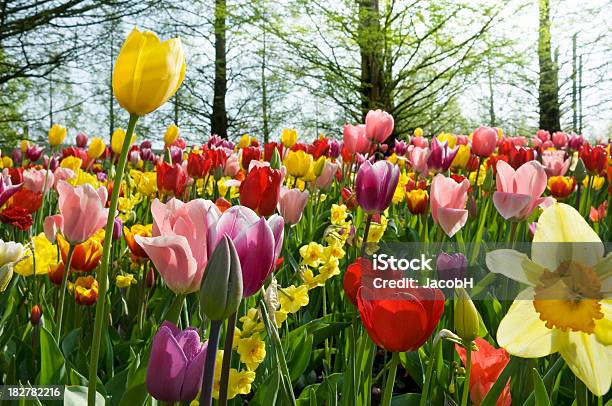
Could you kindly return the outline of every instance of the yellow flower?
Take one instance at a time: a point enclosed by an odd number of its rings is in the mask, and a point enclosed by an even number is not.
[[[117,275],[116,278],[116,286],[120,288],[124,288],[128,287],[132,284],[134,284],[137,282],[132,274],[128,274],[126,275]]]
[[[422,137],[423,135],[423,130],[419,127],[417,127],[414,131],[414,136],[417,137]]]
[[[157,192],[157,176],[156,172],[143,172],[136,170],[131,170],[130,175],[134,182],[136,188],[138,192],[142,194],[150,197],[154,196]]]
[[[155,33],[148,31],[141,32],[135,27],[124,43],[116,60],[112,81],[113,92],[120,105],[131,114],[142,116],[156,110],[175,94],[184,79],[186,67],[184,55],[180,39],[173,39],[161,42]]]
[[[596,176],[592,177],[593,176],[588,176],[583,180],[582,184],[584,188],[588,188],[589,181],[591,178],[593,179],[592,184],[592,189],[597,190],[599,190],[604,186],[605,182],[605,178],[600,176]]]
[[[265,342],[257,337],[251,337],[249,338],[241,339],[237,348],[237,352],[240,356],[240,361],[245,364],[250,371],[254,371],[264,360],[266,355],[265,346]]]
[[[538,221],[531,249],[531,257],[510,249],[497,250],[487,254],[486,262],[489,269],[528,286],[520,293],[499,325],[497,333],[498,343],[513,355],[528,358],[542,357],[558,352],[576,376],[597,396],[602,396],[608,392],[612,379],[612,303],[609,297],[609,289],[612,284],[612,255],[603,256],[605,248],[598,236],[574,208],[565,204],[557,203],[544,210]]]
[[[398,183],[393,195],[392,202],[395,204],[402,202],[405,199],[406,189],[405,190],[406,185],[410,179],[410,177],[405,173],[401,173]]]
[[[235,369],[231,368],[230,371],[228,387],[228,399],[233,399],[237,395],[248,395],[251,391],[251,386],[254,381],[256,376],[255,372],[251,371],[245,371],[243,370],[239,372]]]
[[[224,350],[217,350],[216,358],[214,375],[213,382],[213,399],[219,399],[220,383],[222,364],[224,354]]]
[[[309,301],[308,290],[307,286],[303,285],[296,287],[292,285],[286,288],[279,288],[279,301],[281,305],[281,310],[282,310],[288,313],[295,313],[302,307],[308,305]]]
[[[452,162],[451,167],[458,169],[465,169],[470,157],[470,147],[467,145],[460,145],[456,155]]]
[[[309,244],[302,246],[299,250],[300,254],[303,259],[302,262],[306,265],[310,266],[315,267],[320,264],[324,256],[324,250],[323,246],[315,242],[310,242]]]
[[[236,146],[237,149],[239,149],[247,147],[251,144],[251,138],[249,135],[245,134],[240,139],[240,140]]]
[[[25,153],[27,149],[30,144],[28,140],[21,140],[20,144],[20,148],[22,153]]]
[[[332,204],[331,211],[331,216],[330,220],[332,224],[337,225],[343,225],[347,217],[347,206],[343,204],[339,205],[336,204]]]
[[[74,177],[67,180],[67,182],[74,186],[77,186],[87,184],[91,185],[95,188],[99,187],[100,183],[95,175],[84,171],[79,168],[75,173]]]
[[[385,216],[381,216],[381,221],[378,223],[372,222],[368,235],[367,241],[371,243],[375,243],[379,242],[382,238],[385,232],[387,227],[388,221]]]
[[[342,244],[338,243],[339,242],[335,242],[325,247],[324,251],[324,255],[327,260],[331,259],[329,258],[334,258],[341,259],[345,256],[345,252],[343,249]]]
[[[308,268],[301,273],[302,279],[304,281],[304,285],[310,290],[315,288],[319,286],[323,286],[323,283],[320,282],[320,279],[317,279],[314,275],[312,270]]]
[[[105,152],[106,146],[104,142],[101,138],[97,137],[94,137],[90,142],[87,152],[88,157],[91,159],[97,159]]]
[[[277,327],[279,327],[286,321],[288,313],[285,311],[281,309],[282,310],[277,310],[275,313],[275,318]]]
[[[302,150],[294,151],[290,150],[285,158],[284,163],[287,169],[288,174],[298,178],[303,177],[307,175],[313,162],[313,157],[309,154]]]
[[[0,161],[0,168],[11,168],[13,165],[13,161],[11,157],[7,156],[2,156],[1,160]]]
[[[264,327],[263,323],[260,319],[256,308],[250,308],[245,316],[242,316],[239,320],[242,324],[242,336],[247,336],[263,331]]]
[[[114,131],[111,138],[111,148],[113,152],[117,155],[121,153],[122,148],[125,138],[126,134],[123,129],[119,128]],[[131,142],[130,140],[130,145],[136,141],[136,135],[132,135]]]
[[[166,146],[168,146],[172,144],[178,139],[180,132],[180,131],[179,127],[174,124],[172,124],[168,126],[164,136],[164,142]]]
[[[79,158],[74,156],[69,156],[61,160],[60,167],[70,169],[74,172],[76,173],[81,168],[82,164],[82,159]]]
[[[483,185],[486,178],[487,170],[486,165],[482,164],[479,171],[476,171],[470,172],[469,177],[470,185],[474,185],[476,178],[476,172],[478,172],[479,173],[478,178],[478,185],[481,186]]]
[[[294,129],[283,129],[281,135],[281,141],[284,146],[288,148],[290,148],[297,143],[297,131]]]
[[[339,260],[336,258],[332,257],[322,266],[319,269],[320,274],[325,276],[327,280],[328,279],[336,275],[340,274],[339,264]]]
[[[441,143],[446,142],[448,142],[448,147],[450,148],[454,148],[456,144],[457,140],[455,136],[453,134],[447,133],[441,133],[436,137]]]
[[[48,132],[48,136],[49,144],[53,147],[60,145],[66,137],[67,129],[58,124],[54,124]]]
[[[58,263],[58,253],[57,246],[52,244],[46,237],[44,233],[40,233],[40,234],[32,238],[32,245],[34,249],[28,249],[24,254],[24,256],[29,256],[16,264],[14,267],[14,271],[18,274],[24,276],[29,276],[34,274],[34,258],[35,260],[35,270],[36,274],[47,274],[50,266]]]

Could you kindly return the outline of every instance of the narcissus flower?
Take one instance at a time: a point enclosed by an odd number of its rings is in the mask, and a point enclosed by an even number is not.
[[[265,342],[256,336],[252,336],[252,337],[240,339],[237,345],[237,351],[240,356],[240,361],[245,364],[250,371],[254,371],[263,361],[266,355],[265,346]]]
[[[132,274],[128,274],[126,275],[118,275],[117,274],[115,283],[118,288],[125,288],[130,286],[131,285],[136,283],[136,280]]]
[[[286,288],[279,288],[279,300],[282,310],[288,313],[296,313],[302,307],[308,305],[309,301],[308,292],[307,286],[303,285],[297,286],[292,285]]]
[[[498,327],[497,338],[500,345],[513,355],[528,358],[537,358],[559,352],[574,374],[597,396],[603,396],[608,392],[612,379],[612,350],[612,301],[606,296],[606,289],[612,282],[610,272],[610,256],[603,257],[604,247],[598,236],[574,208],[566,204],[558,203],[545,209],[538,220],[531,249],[531,257],[513,250],[505,249],[489,252],[485,259],[490,272],[500,273],[527,286],[517,297]]]
[[[186,67],[184,55],[180,39],[173,39],[161,42],[154,32],[147,31],[141,32],[135,27],[122,46],[114,67],[112,82],[113,92],[120,105],[131,114],[142,116],[156,110],[175,94],[184,79]]]

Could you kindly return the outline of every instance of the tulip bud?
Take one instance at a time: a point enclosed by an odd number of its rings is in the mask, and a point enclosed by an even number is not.
[[[313,168],[315,176],[317,177],[321,175],[322,172],[325,165],[326,159],[326,157],[324,156],[320,156],[314,164],[314,168]]]
[[[84,133],[80,132],[76,135],[76,144],[78,148],[85,148],[87,144],[88,140],[88,136]]]
[[[104,142],[101,138],[96,137],[92,139],[92,140],[87,151],[87,154],[90,159],[96,159],[100,157],[105,152],[106,146]]]
[[[51,128],[48,133],[48,140],[50,145],[53,146],[57,146],[61,144],[65,138],[66,136],[67,131],[65,127],[63,127],[58,124],[54,124]]]
[[[271,155],[270,163],[270,167],[273,169],[280,169],[281,165],[281,158],[279,153],[278,148],[273,148],[272,157]]]
[[[232,240],[225,234],[213,252],[206,267],[204,278],[200,290],[200,303],[202,316],[212,320],[223,320],[227,318],[237,310],[242,298],[242,272],[239,258]]]
[[[39,305],[34,305],[31,310],[30,319],[31,324],[34,326],[38,325],[42,316],[42,311]]]
[[[462,288],[458,288],[455,290],[454,319],[454,326],[457,333],[464,341],[467,344],[474,340],[479,335],[479,315],[477,310],[467,292]]]
[[[575,169],[574,170],[574,178],[576,179],[577,183],[582,183],[582,182],[586,177],[587,173],[585,165],[582,159],[578,158]]]
[[[167,129],[164,136],[164,142],[166,146],[169,146],[175,142],[179,136],[180,131],[179,127],[173,124],[171,124]]]
[[[122,237],[123,223],[120,217],[116,217],[114,221],[113,226],[112,238],[113,240],[117,240],[121,238]]]

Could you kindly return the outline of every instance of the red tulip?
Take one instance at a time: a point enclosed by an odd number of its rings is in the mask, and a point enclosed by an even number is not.
[[[241,164],[243,169],[248,170],[249,168],[250,162],[253,160],[258,161],[260,158],[261,153],[258,147],[249,146],[242,149]]]
[[[283,148],[283,144],[281,143],[272,142],[264,144],[264,160],[268,162],[270,162],[272,158],[274,149],[277,149],[280,157],[281,156],[282,158]]]
[[[592,174],[598,174],[605,170],[607,165],[607,150],[603,146],[599,145],[592,147],[589,145],[584,145],[581,149],[579,153],[580,158],[582,159],[588,171]]]
[[[280,197],[280,189],[283,179],[281,171],[276,169],[271,169],[269,166],[253,167],[240,186],[240,204],[250,208],[256,212],[261,216],[269,216],[274,212]]]
[[[205,152],[191,152],[188,157],[187,167],[187,171],[189,175],[193,178],[200,179],[205,177],[209,172],[212,165],[212,161]]]
[[[163,193],[172,194],[175,196],[180,196],[183,194],[187,179],[187,176],[181,165],[177,164],[170,165],[166,162],[161,162],[156,165],[157,179],[157,186],[159,191]]]
[[[512,167],[516,170],[525,163],[531,161],[535,160],[535,155],[534,150],[530,148],[520,147],[513,147],[509,153],[509,162]]]
[[[388,351],[395,352],[413,351],[419,348],[433,332],[439,321],[444,309],[444,294],[439,290],[419,287],[415,288],[397,289],[392,292],[385,293],[386,299],[369,299],[365,297],[377,295],[372,288],[362,286],[359,290],[357,298],[361,319],[371,339],[379,346]]]
[[[357,296],[361,282],[362,274],[372,270],[372,261],[361,257],[347,267],[343,280],[343,286],[346,296],[353,305],[357,306]]]

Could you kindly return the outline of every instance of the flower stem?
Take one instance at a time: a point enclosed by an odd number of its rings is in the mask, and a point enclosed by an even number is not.
[[[442,340],[434,340],[435,344],[433,347],[432,352],[430,356],[428,366],[427,364],[427,369],[420,400],[419,405],[421,406],[425,406],[427,400],[429,395],[429,389],[433,372],[434,365],[437,361],[438,351],[439,347],[441,344]]]
[[[363,238],[362,244],[360,252],[360,256],[362,257],[364,256],[367,243],[367,240],[372,220],[372,214],[367,214],[364,233]]]
[[[461,406],[466,406],[468,401],[468,396],[470,384],[471,364],[471,347],[469,344],[466,348],[466,363],[465,368],[466,372],[465,377],[462,396]]]
[[[67,287],[67,282],[70,270],[71,263],[75,247],[72,243],[70,243],[65,265],[64,266],[64,273],[63,275],[59,299],[59,305],[58,307],[56,328],[57,334],[56,339],[59,344],[61,338],[61,334],[63,318],[64,305],[65,299],[65,294]]]
[[[234,338],[234,332],[237,315],[235,311],[228,319],[224,348],[224,354],[220,380],[219,401],[219,406],[227,406],[227,401],[228,391],[229,375],[232,357],[232,350]]]
[[[214,376],[215,365],[219,339],[220,329],[222,324],[222,320],[212,320],[206,355],[200,399],[199,402],[201,406],[211,406],[212,403]]]
[[[396,372],[399,360],[399,352],[393,352],[391,362],[388,373],[386,382],[382,401],[381,406],[390,406],[392,397],[395,380]]]
[[[99,298],[96,304],[95,322],[90,356],[88,388],[88,406],[94,406],[96,398],[97,373],[103,324],[107,319],[105,313],[106,296],[108,287],[108,274],[110,262],[110,252],[112,241],[112,233],[124,169],[126,164],[127,156],[136,124],[139,117],[133,114],[131,114],[116,170],[106,226],[102,257],[102,262],[97,277],[99,284]]]

